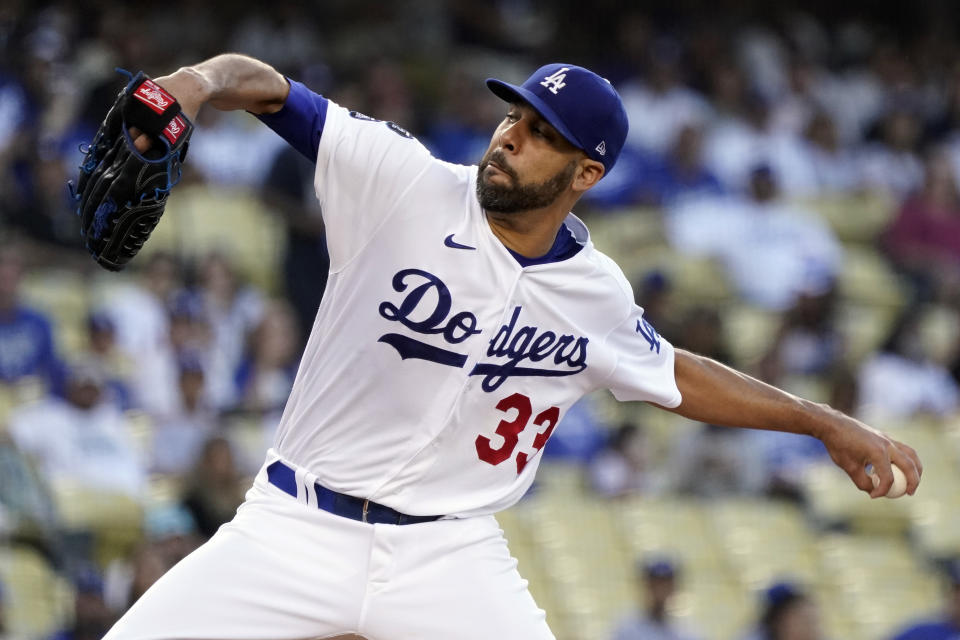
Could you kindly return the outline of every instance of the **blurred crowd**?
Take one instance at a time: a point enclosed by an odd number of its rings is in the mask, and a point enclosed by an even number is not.
[[[482,85],[488,74],[516,81],[547,60],[562,59],[594,68],[619,87],[630,119],[630,134],[620,162],[577,209],[589,224],[655,224],[674,255],[712,261],[730,285],[737,304],[774,318],[774,331],[758,355],[744,362],[730,343],[726,308],[684,299],[675,276],[657,268],[629,274],[648,319],[669,341],[781,385],[800,377],[820,384],[825,402],[865,419],[888,423],[920,416],[957,417],[960,400],[960,56],[957,7],[933,1],[908,11],[882,6],[868,17],[820,2],[811,10],[720,2],[681,12],[662,1],[635,11],[601,0],[585,18],[582,5],[566,2],[427,0],[399,3],[336,0],[312,5],[284,0],[236,11],[234,3],[174,1],[159,7],[105,0],[33,2],[14,0],[0,4],[0,535],[33,543],[75,585],[77,610],[58,638],[95,638],[162,573],[231,518],[282,411],[325,283],[327,267],[322,220],[312,194],[312,166],[246,114],[201,111],[183,182],[256,202],[281,231],[277,270],[267,282],[228,249],[153,251],[101,291],[91,280],[81,339],[66,350],[51,312],[29,302],[23,283],[53,269],[73,270],[86,278],[95,270],[81,246],[66,181],[76,173],[80,144],[89,141],[123,81],[115,66],[159,76],[225,50],[257,56],[337,102],[409,129],[441,159],[472,164],[485,148],[503,107]],[[611,420],[600,399],[589,397],[573,408],[544,451],[546,456],[582,465],[592,491],[610,499],[636,494],[765,495],[802,502],[796,474],[827,454],[815,439],[698,425],[658,450],[641,420]],[[847,247],[821,208],[838,201],[869,204],[882,222],[864,243],[893,276],[895,306],[875,349],[853,359],[839,318]],[[141,535],[122,557],[104,557],[77,527],[63,526],[60,500],[64,488],[121,497],[145,508]],[[771,603],[806,601],[800,592],[771,592]],[[646,573],[673,581],[673,566],[657,565]],[[618,638],[672,637],[622,633]],[[171,494],[156,501],[157,486]]]

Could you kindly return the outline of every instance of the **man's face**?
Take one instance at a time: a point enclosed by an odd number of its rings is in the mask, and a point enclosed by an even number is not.
[[[663,610],[676,591],[676,580],[672,577],[655,577],[651,576],[646,579],[648,604],[651,609],[658,610]]]
[[[813,603],[804,599],[796,602],[783,613],[776,627],[777,637],[787,640],[819,640],[821,636],[818,612]]]
[[[23,266],[18,252],[13,249],[0,249],[0,302],[13,300],[17,293],[23,273]]]
[[[953,586],[948,599],[948,613],[955,626],[960,627],[960,583]]]
[[[517,213],[550,206],[570,186],[582,154],[564,138],[532,108],[525,104],[511,104],[506,117],[495,130],[489,148],[480,162],[477,180],[477,196],[482,207],[487,211],[501,213]]]

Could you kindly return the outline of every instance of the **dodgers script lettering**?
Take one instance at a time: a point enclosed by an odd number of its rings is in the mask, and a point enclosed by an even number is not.
[[[453,344],[461,343],[472,335],[480,333],[475,315],[466,311],[458,313],[447,321],[452,305],[452,299],[449,290],[442,280],[430,273],[420,269],[405,269],[396,273],[392,281],[393,290],[404,293],[409,287],[408,281],[420,282],[419,286],[411,288],[399,306],[385,301],[379,305],[379,314],[386,319],[399,322],[412,331],[422,334],[441,334],[446,342]],[[414,358],[427,360],[450,366],[463,367],[468,356],[427,344],[404,335],[389,333],[380,337],[378,341],[389,344],[395,348],[403,359]],[[431,313],[422,321],[412,319],[417,310],[421,312],[425,296],[430,292],[436,293],[436,304]]]
[[[510,320],[499,328],[490,342],[485,356],[499,360],[476,363],[468,375],[484,376],[481,387],[485,392],[496,391],[509,377],[522,376],[552,377],[574,375],[586,369],[588,338],[558,333],[531,325],[520,325],[522,305],[513,308]],[[482,331],[474,314],[468,311],[453,312],[452,295],[445,283],[438,277],[424,270],[411,268],[396,272],[391,283],[394,291],[405,294],[398,304],[387,301],[381,302],[378,310],[381,317],[400,324],[411,332],[425,336],[438,335],[450,346],[461,344]],[[463,368],[468,358],[466,354],[425,342],[409,335],[391,332],[382,335],[377,341],[392,346],[403,359],[419,359],[457,368]],[[533,367],[528,364],[541,362],[553,366]]]
[[[505,363],[477,363],[469,375],[485,375],[482,387],[487,392],[495,391],[509,376],[564,376],[576,374],[586,369],[586,361],[588,338],[569,335],[558,336],[552,331],[539,332],[538,327],[528,326],[516,327],[522,307],[516,306],[509,322],[501,327],[490,342],[487,355],[493,357],[508,357]],[[566,369],[535,368],[518,366],[523,361],[539,362],[551,357],[555,365],[567,365]]]

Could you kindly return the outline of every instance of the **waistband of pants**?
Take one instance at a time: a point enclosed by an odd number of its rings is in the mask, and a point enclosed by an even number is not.
[[[329,489],[317,483],[313,483],[317,507],[332,514],[371,524],[390,524],[399,525],[423,523],[438,520],[444,516],[415,516],[404,514],[384,505],[365,499],[347,495]],[[268,465],[266,470],[268,482],[296,499],[298,494],[297,489],[296,471],[281,461],[277,460]]]

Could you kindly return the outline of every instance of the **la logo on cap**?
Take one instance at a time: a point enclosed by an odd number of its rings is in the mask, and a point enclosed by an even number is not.
[[[554,95],[558,94],[558,91],[566,86],[565,83],[566,72],[569,71],[569,67],[563,67],[547,77],[539,84],[549,89]]]

